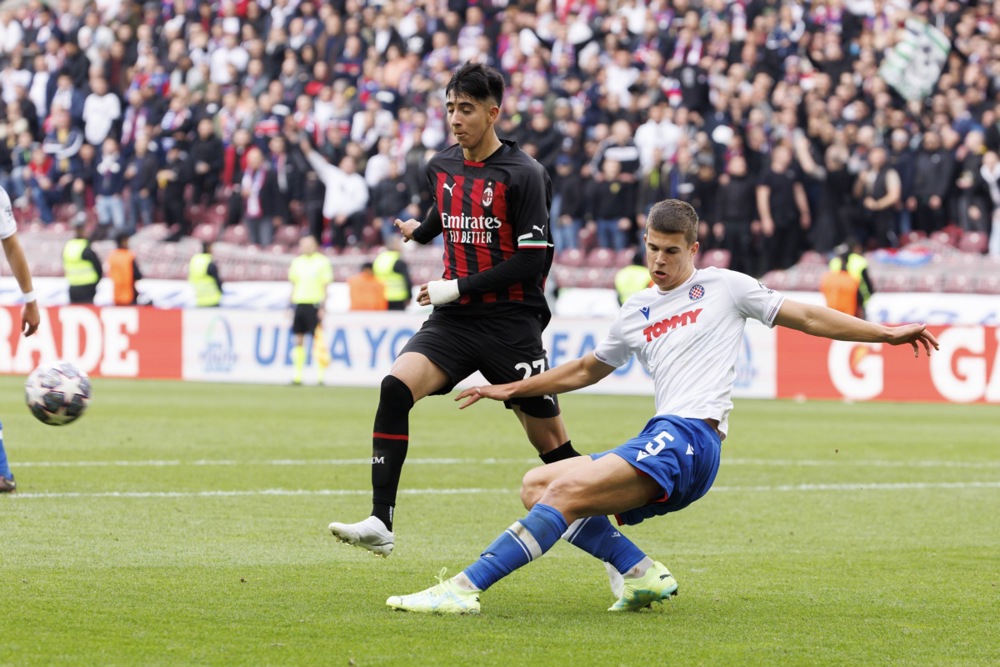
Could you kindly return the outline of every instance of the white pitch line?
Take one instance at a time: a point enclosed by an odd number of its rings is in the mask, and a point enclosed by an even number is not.
[[[179,460],[55,461],[15,462],[16,467],[62,468],[95,467],[146,467],[215,466],[341,466],[370,465],[370,458],[330,459],[307,460],[287,459],[265,460],[205,460],[183,461]],[[839,460],[801,460],[734,458],[722,458],[722,466],[805,467],[872,467],[895,468],[946,468],[969,469],[1000,468],[1000,461],[977,461],[921,460],[905,461],[851,459]],[[407,465],[530,465],[539,463],[536,458],[407,458]]]
[[[298,490],[290,489],[265,489],[261,490],[248,490],[184,492],[68,492],[18,492],[9,496],[11,500],[93,498],[178,499],[191,498],[218,498],[262,496],[370,496],[371,490],[343,489]],[[736,493],[755,493],[875,491],[983,489],[1000,489],[1000,481],[970,482],[925,482],[829,484],[776,485],[772,486],[719,486],[711,488],[711,492]],[[447,489],[412,489],[399,491],[400,495],[484,495],[518,494],[517,489],[451,488]]]

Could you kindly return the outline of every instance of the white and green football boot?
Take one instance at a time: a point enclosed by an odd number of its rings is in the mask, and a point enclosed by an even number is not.
[[[677,594],[678,585],[675,579],[664,565],[657,561],[649,568],[644,576],[635,578],[624,577],[624,590],[618,600],[608,611],[636,611],[648,607],[654,602],[662,602]]]
[[[461,588],[453,579],[443,580],[443,573],[437,577],[441,583],[423,591],[409,595],[388,597],[386,605],[396,610],[420,613],[453,614],[480,614],[480,606],[479,595],[481,591],[475,590],[471,591]]]

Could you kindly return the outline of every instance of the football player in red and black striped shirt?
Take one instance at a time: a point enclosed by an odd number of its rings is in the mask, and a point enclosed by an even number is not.
[[[424,220],[395,221],[406,240],[427,243],[440,234],[444,236],[443,277],[419,288],[418,302],[435,307],[425,324],[408,342],[383,381],[374,424],[372,469],[373,509],[370,517],[356,524],[330,523],[330,531],[339,539],[386,557],[394,548],[393,517],[398,482],[408,446],[408,414],[415,402],[428,395],[449,393],[456,384],[478,370],[491,384],[515,381],[543,372],[548,366],[540,335],[551,317],[542,289],[554,253],[548,224],[552,185],[545,169],[512,142],[499,140],[495,128],[504,91],[502,74],[483,65],[468,63],[457,69],[446,89],[448,122],[458,142],[431,158],[428,177],[436,202]],[[522,424],[529,439],[545,463],[578,456],[568,438],[555,395],[506,402]],[[592,520],[593,530],[603,530]]]

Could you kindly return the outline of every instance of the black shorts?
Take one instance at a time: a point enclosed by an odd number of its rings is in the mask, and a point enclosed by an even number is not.
[[[319,323],[319,306],[315,304],[296,304],[292,324],[292,333],[297,335],[300,334],[310,334],[314,332]]]
[[[542,324],[540,317],[530,313],[477,318],[448,315],[436,309],[400,352],[415,352],[424,355],[448,375],[449,382],[433,394],[437,395],[450,393],[456,384],[478,370],[491,384],[501,384],[521,380],[549,369],[546,354],[541,340]],[[517,405],[525,414],[538,418],[551,418],[561,414],[555,395],[548,397],[517,398],[505,402],[505,406]]]

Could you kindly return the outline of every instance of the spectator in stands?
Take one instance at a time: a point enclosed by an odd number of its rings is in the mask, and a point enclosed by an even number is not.
[[[129,195],[126,230],[130,233],[134,233],[140,225],[147,226],[152,224],[157,182],[158,161],[156,156],[149,151],[149,141],[144,132],[135,139],[133,146],[133,154],[127,161],[123,175]]]
[[[357,172],[355,159],[349,155],[343,157],[338,167],[325,160],[314,150],[307,136],[300,136],[299,145],[308,162],[325,188],[323,210],[324,226],[329,225],[331,244],[339,249],[356,244],[366,223],[366,209],[369,198],[369,192],[363,176]]]
[[[553,180],[553,193],[550,225],[556,252],[578,248],[579,234],[583,225],[584,213],[587,207],[584,182],[569,155],[561,155],[556,160]]]
[[[53,111],[51,128],[46,135],[42,147],[44,151],[56,160],[56,168],[61,175],[73,175],[80,167],[80,160],[79,153],[84,143],[83,135],[77,128],[73,126],[69,112],[63,108],[57,106]]]
[[[50,78],[50,82],[55,84],[52,88],[51,93],[47,93],[47,102],[46,106],[50,111],[54,119],[58,118],[57,110],[67,113],[66,126],[82,124],[85,97],[78,86],[74,85],[73,76],[63,69],[58,74],[54,80]]]
[[[113,284],[113,299],[114,305],[121,306],[135,305],[138,301],[137,281],[142,279],[142,274],[138,266],[135,254],[129,247],[129,233],[119,231],[116,237],[116,248],[112,250],[108,258],[109,274]]]
[[[1000,158],[995,151],[989,151],[983,155],[983,162],[977,175],[976,186],[981,199],[990,202],[984,213],[985,223],[989,231],[988,254],[994,257],[1000,257]]]
[[[191,224],[184,207],[184,189],[187,182],[187,172],[186,165],[182,151],[176,143],[172,143],[166,151],[166,160],[157,173],[157,183],[161,206],[164,213],[164,220],[168,227],[175,229],[164,241],[175,242],[190,234]]]
[[[261,246],[269,245],[273,239],[275,228],[281,224],[281,219],[276,213],[279,196],[275,176],[266,163],[262,151],[255,146],[250,148],[247,154],[246,165],[240,185],[240,192],[243,199],[243,223],[247,229],[249,239],[251,243]]]
[[[599,145],[590,165],[595,180],[601,180],[605,160],[612,160],[618,163],[618,179],[624,183],[633,183],[637,180],[641,166],[640,151],[633,138],[632,128],[628,121],[620,120],[613,122],[610,136]]]
[[[110,137],[116,124],[122,117],[121,103],[119,97],[108,89],[107,81],[103,76],[95,74],[90,78],[90,86],[91,92],[85,99],[82,114],[85,141],[95,147],[101,146],[106,138]]]
[[[630,181],[626,175],[622,173],[620,163],[612,159],[603,159],[601,176],[590,183],[588,194],[588,213],[597,233],[598,243],[601,247],[620,250],[635,244],[633,217],[635,210],[635,195],[634,181]]]
[[[802,230],[808,230],[811,220],[804,188],[792,164],[791,151],[787,145],[780,144],[772,150],[770,166],[761,176],[755,192],[767,257],[766,270],[774,268],[785,269],[795,264],[799,259],[803,240]]]
[[[57,171],[55,159],[44,151],[40,145],[34,144],[31,151],[31,160],[25,170],[26,175],[25,182],[41,221],[47,225],[54,221],[52,207],[62,200],[62,188],[59,182],[59,172]]]
[[[195,303],[197,307],[216,307],[220,305],[223,292],[223,286],[218,267],[215,262],[212,252],[212,243],[207,241],[202,243],[202,252],[193,255],[189,263],[188,281],[194,289],[195,297]]]
[[[901,203],[897,205],[898,213],[898,231],[901,239],[913,229],[912,214],[906,204],[912,196],[916,161],[916,156],[910,145],[910,136],[906,129],[900,127],[895,129],[891,132],[887,158],[887,164],[899,175],[901,192]]]
[[[301,214],[304,182],[304,176],[307,169],[298,152],[288,153],[285,136],[279,135],[270,139],[269,144],[268,168],[274,175],[276,189],[273,215],[281,219],[281,224],[289,224],[297,221]]]
[[[252,133],[247,129],[242,127],[234,131],[232,143],[225,148],[224,155],[224,165],[221,180],[223,187],[223,195],[226,201],[227,211],[225,223],[227,227],[241,223],[243,212],[243,202],[240,190],[244,171],[246,166],[246,156],[252,145]]]
[[[387,303],[385,295],[385,285],[374,275],[372,262],[365,262],[358,273],[348,279],[351,310],[362,311],[378,311],[387,309]]]
[[[887,165],[887,150],[879,145],[869,151],[867,168],[860,173],[854,187],[854,195],[861,203],[855,231],[856,235],[862,242],[879,247],[893,247],[898,245],[898,228],[897,213],[902,201],[901,179],[896,171]]]
[[[128,231],[126,221],[123,193],[125,186],[125,170],[117,141],[113,138],[106,138],[103,143],[101,157],[94,170],[93,187],[99,234],[99,238],[108,238],[112,236],[110,231],[113,227],[115,237]]]
[[[719,177],[718,200],[715,210],[717,215],[716,222],[722,226],[719,246],[729,251],[731,258],[730,269],[752,274],[757,267],[757,263],[752,256],[752,225],[758,218],[756,210],[756,179],[748,174],[745,158],[741,155],[735,155],[730,159],[726,172]]]
[[[222,142],[216,135],[212,118],[205,117],[200,119],[197,124],[197,133],[188,150],[186,171],[190,176],[190,182],[193,187],[191,203],[202,204],[209,204],[215,201],[216,191],[224,165],[225,154]]]
[[[394,223],[396,219],[418,218],[422,213],[412,200],[414,199],[407,180],[401,172],[399,162],[395,160],[390,160],[387,165],[388,171],[385,177],[380,179],[372,189],[372,207],[373,217],[372,224],[383,244],[387,243],[390,238],[399,235]]]
[[[921,148],[916,157],[913,194],[907,206],[913,213],[913,229],[929,234],[944,227],[946,223],[946,199],[954,183],[952,176],[955,169],[955,159],[953,154],[942,146],[937,131],[929,130],[924,133]]]
[[[86,235],[86,229],[83,223],[75,223],[74,228],[74,237],[65,244],[62,257],[64,274],[69,287],[69,304],[93,304],[98,284],[103,275],[103,268]]]

